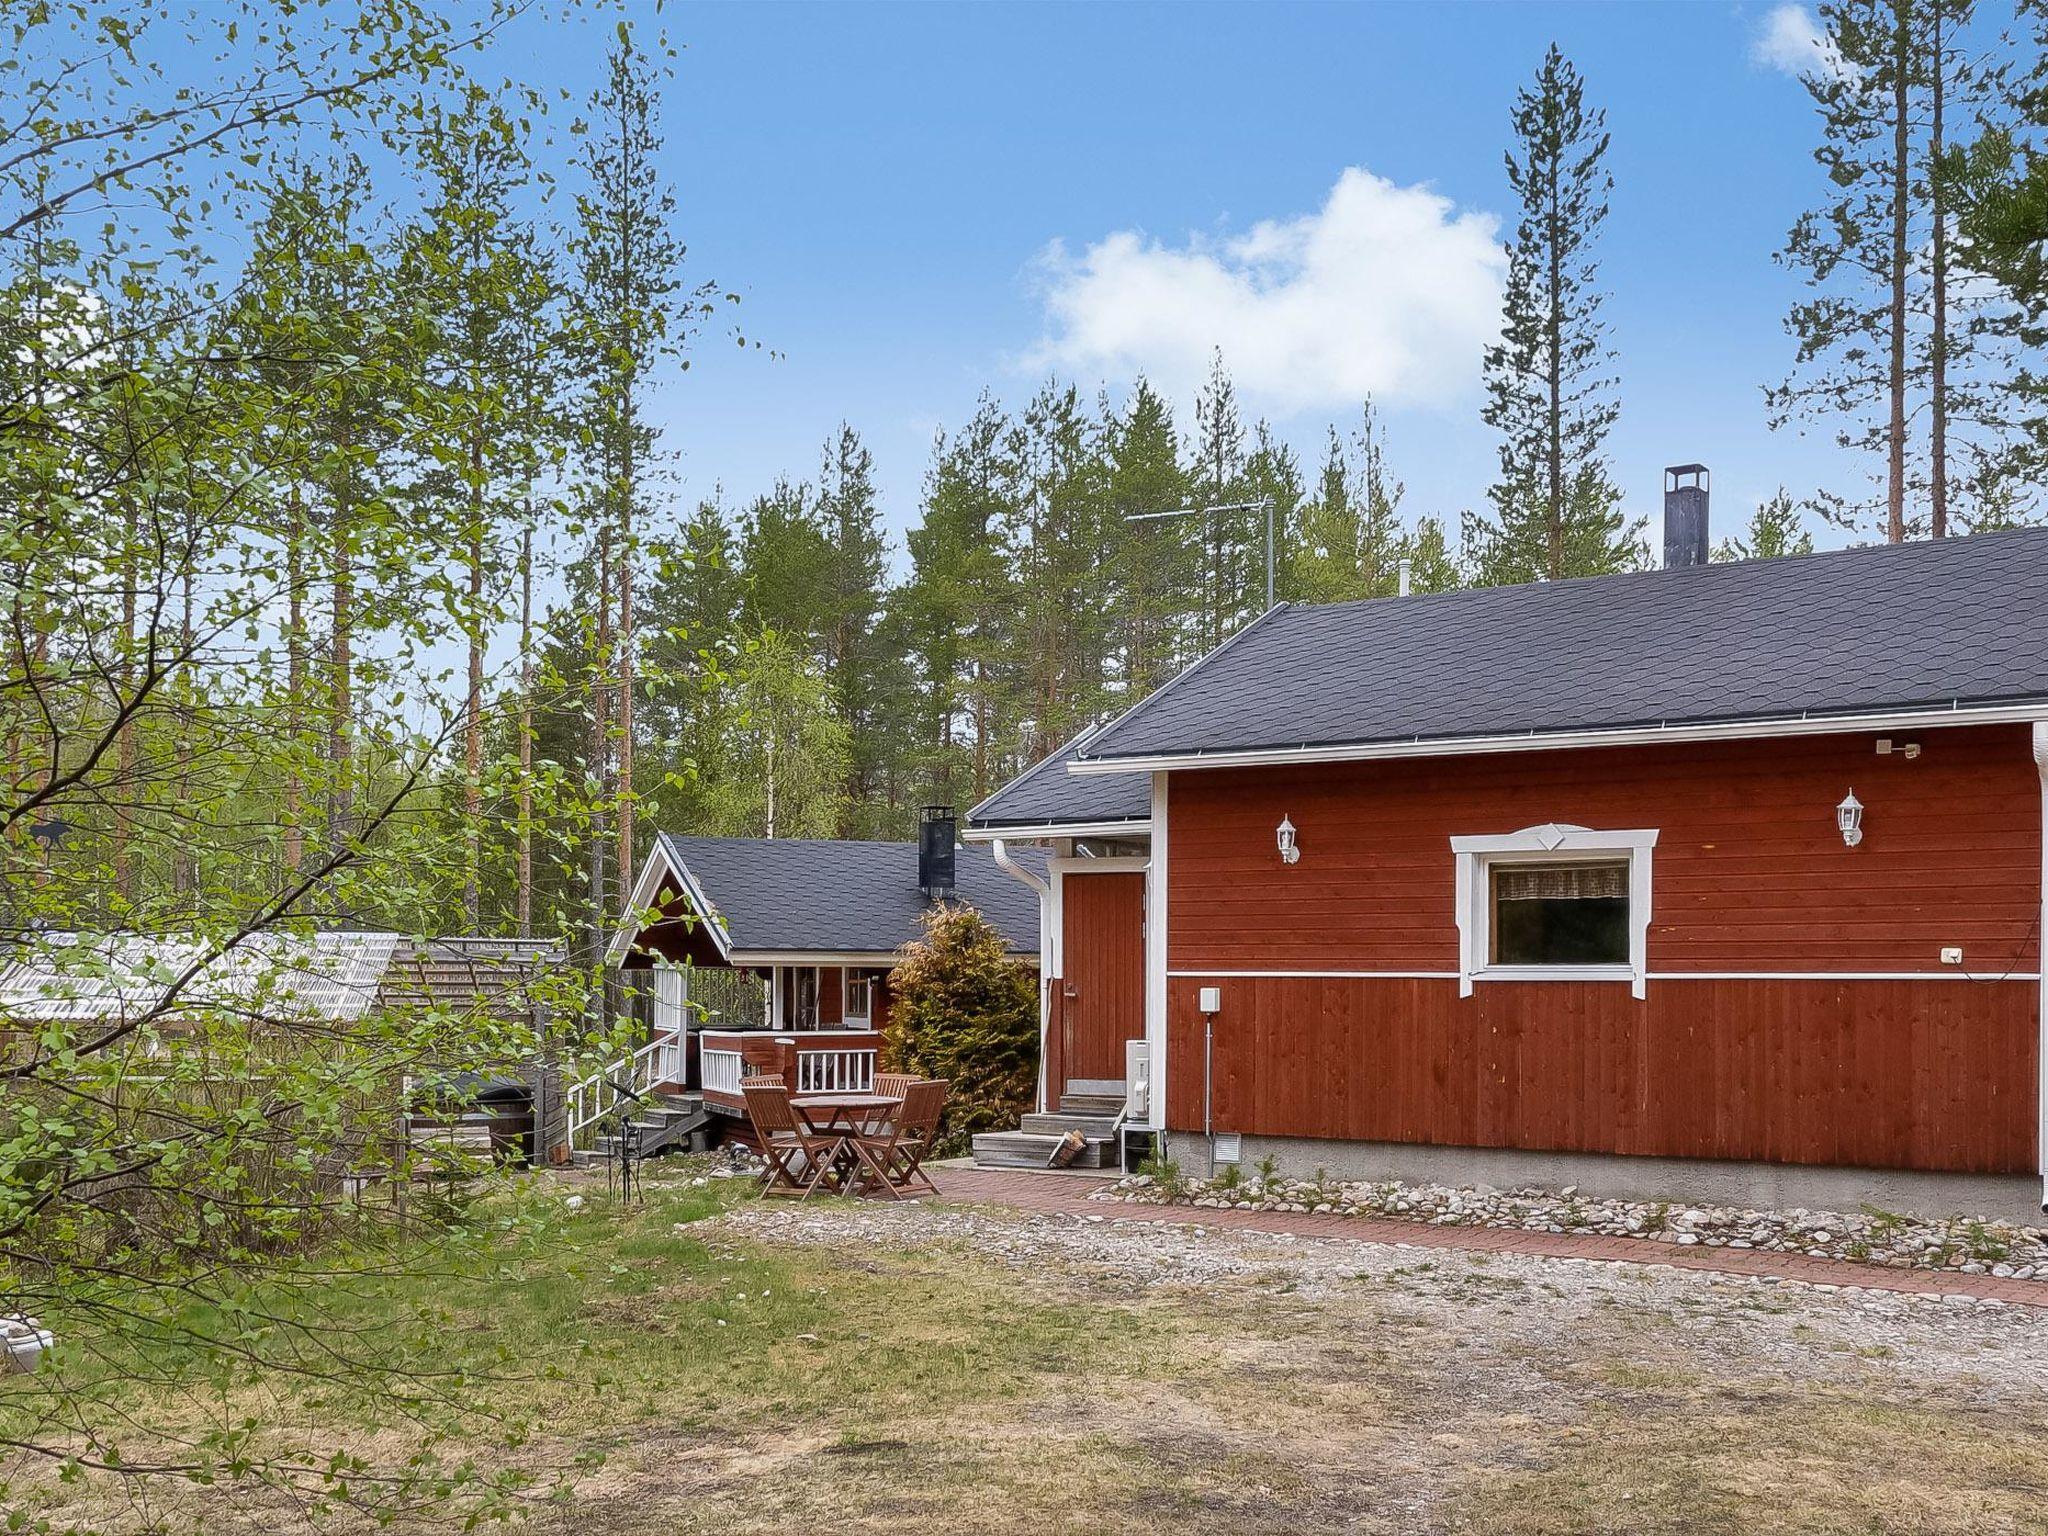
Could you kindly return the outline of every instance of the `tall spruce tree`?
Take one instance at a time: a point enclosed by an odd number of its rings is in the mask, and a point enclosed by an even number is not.
[[[1639,525],[1627,522],[1602,449],[1619,411],[1595,251],[1613,181],[1605,165],[1609,139],[1603,112],[1585,104],[1583,79],[1555,45],[1550,46],[1533,86],[1519,91],[1511,117],[1517,144],[1504,161],[1520,211],[1509,257],[1501,339],[1485,352],[1486,421],[1499,435],[1499,478],[1490,491],[1494,519],[1468,523],[1468,536],[1485,582],[1502,583],[1600,574],[1634,567],[1644,559]]]

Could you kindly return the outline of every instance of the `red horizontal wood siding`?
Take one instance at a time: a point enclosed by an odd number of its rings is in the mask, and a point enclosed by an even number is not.
[[[1920,732],[1920,758],[1878,757],[1865,736],[1174,775],[1170,789],[1169,971],[1168,999],[1170,1128],[1201,1128],[1203,1040],[1195,988],[1220,984],[1212,1091],[1214,1127],[1253,1134],[1982,1172],[2033,1170],[2038,988],[1999,977],[2038,968],[2040,788],[2024,726]],[[1547,821],[1657,830],[1646,1000],[1613,983],[1481,983],[1464,999],[1451,979],[1217,976],[1229,970],[1456,971],[1452,835],[1506,832]],[[1929,980],[1664,979],[1657,972],[1928,972]],[[1867,808],[1863,846],[1844,848],[1832,808],[1852,786]],[[1301,863],[1280,865],[1272,831],[1284,813],[1300,829]],[[1974,984],[1938,962],[1946,944],[1962,944]]]
[[[1920,758],[1875,755],[1872,737],[1856,736],[1174,774],[1170,785],[1170,969],[1456,970],[1452,835],[1504,833],[1551,821],[1604,829],[1656,828],[1650,970],[1765,971],[1940,970],[1939,947],[1960,943],[1973,974],[2033,969],[2039,907],[2041,792],[2024,725],[1919,732]],[[1853,788],[1866,807],[1863,845],[1847,849],[1835,827],[1834,806]],[[1284,814],[1298,827],[1301,862],[1285,867],[1276,855],[1274,829]]]

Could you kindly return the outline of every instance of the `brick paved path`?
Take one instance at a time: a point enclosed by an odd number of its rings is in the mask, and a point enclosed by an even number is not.
[[[929,1169],[945,1199],[1038,1212],[1089,1215],[1111,1220],[1256,1231],[1427,1248],[1656,1265],[1737,1275],[1774,1277],[1814,1284],[1933,1295],[1957,1295],[2048,1308],[2048,1282],[1952,1272],[1897,1269],[1823,1257],[1588,1235],[1429,1224],[1382,1218],[1089,1201],[1088,1194],[1110,1183],[1109,1178],[948,1166]]]

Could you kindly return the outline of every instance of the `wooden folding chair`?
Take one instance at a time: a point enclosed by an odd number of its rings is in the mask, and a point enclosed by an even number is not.
[[[766,1164],[760,1183],[763,1195],[807,1197],[828,1179],[835,1165],[844,1138],[812,1131],[793,1110],[780,1078],[765,1079],[742,1079],[742,1095]]]
[[[909,1087],[918,1080],[914,1074],[902,1073],[877,1073],[873,1083],[873,1092],[879,1095],[901,1099],[905,1096]]]
[[[935,1194],[939,1193],[920,1166],[937,1134],[949,1086],[944,1080],[920,1080],[911,1082],[903,1093],[903,1102],[884,1133],[855,1138],[855,1151],[868,1174],[864,1182],[881,1190],[891,1199],[902,1199],[906,1190]]]

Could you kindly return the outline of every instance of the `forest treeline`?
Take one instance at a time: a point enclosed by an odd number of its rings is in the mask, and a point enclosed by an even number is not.
[[[1626,571],[1651,562],[1647,529],[1625,511],[1607,446],[1627,376],[1605,320],[1610,131],[1586,81],[1555,46],[1505,109],[1504,168],[1511,199],[1499,338],[1475,360],[1497,463],[1486,499],[1471,509],[1414,505],[1379,411],[1361,400],[1303,456],[1239,398],[1222,355],[1193,401],[1171,401],[1142,378],[989,394],[936,438],[916,508],[883,508],[857,420],[821,424],[822,457],[775,482],[684,500],[656,407],[705,344],[754,348],[735,295],[691,258],[658,110],[667,55],[619,25],[598,87],[563,125],[532,90],[462,79],[359,132],[296,133],[155,201],[147,236],[115,219],[94,227],[18,172],[7,244],[7,494],[22,516],[11,569],[10,762],[24,805],[12,856],[39,881],[68,870],[84,922],[162,928],[287,892],[310,920],[573,936],[594,953],[656,831],[905,837],[920,803],[969,805],[1079,730],[1142,697],[1263,609],[1269,515],[1278,599],[1326,603],[1417,591]],[[1790,367],[1763,392],[1774,420],[1833,434],[1856,473],[1837,485],[1737,510],[1724,557],[1810,548],[1809,519],[1864,537],[1946,536],[2035,517],[2040,477],[2043,173],[2048,97],[2038,12],[1990,16],[1956,0],[1849,0],[1825,7],[1805,84],[1816,111],[1816,200],[1779,255],[1807,284],[1788,317]]]

